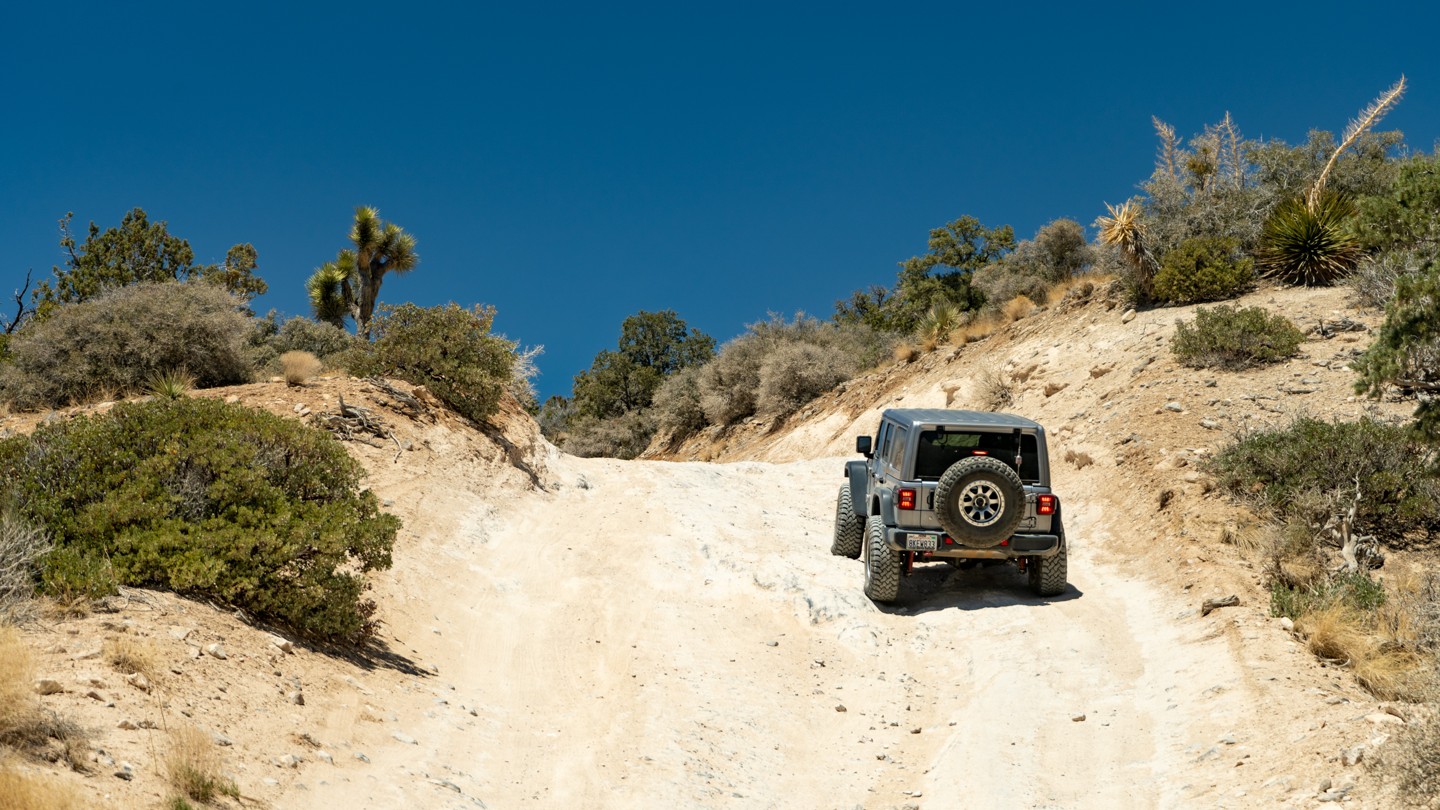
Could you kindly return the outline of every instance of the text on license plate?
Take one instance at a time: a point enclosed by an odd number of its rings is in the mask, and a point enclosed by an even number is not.
[[[906,549],[913,551],[933,551],[937,550],[938,539],[936,535],[928,535],[924,534],[908,533],[906,536]]]

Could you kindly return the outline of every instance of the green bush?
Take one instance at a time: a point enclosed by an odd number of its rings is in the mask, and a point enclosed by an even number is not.
[[[1183,240],[1178,247],[1166,253],[1153,280],[1154,292],[1157,299],[1163,302],[1179,304],[1218,300],[1237,296],[1252,285],[1255,276],[1253,259],[1238,256],[1238,241],[1232,238],[1212,237],[1193,237]]]
[[[1336,606],[1341,606],[1367,613],[1375,611],[1385,602],[1386,596],[1384,586],[1370,577],[1366,572],[1358,571],[1332,575],[1314,586],[1299,588],[1289,586],[1278,580],[1272,581],[1270,607],[1272,616],[1298,619],[1308,613]]]
[[[328,433],[267,413],[201,397],[120,404],[107,415],[82,417],[39,427],[33,434],[0,441],[0,479],[10,483],[8,497],[22,518],[46,530],[57,549],[45,558],[40,580],[48,591],[93,596],[118,584],[159,588],[219,600],[312,638],[359,641],[371,631],[372,602],[362,599],[365,572],[389,566],[398,519],[380,513],[374,493],[360,489],[361,467]]]
[[[0,368],[0,397],[23,409],[59,407],[101,396],[118,396],[146,391],[148,381],[161,372],[184,371],[199,389],[250,381],[254,371],[244,343],[248,327],[241,300],[216,285],[203,282],[182,283],[141,283],[119,288],[91,300],[57,307],[49,318],[28,323],[9,341],[10,362]]]
[[[571,431],[564,442],[564,450],[570,454],[582,457],[604,457],[624,459],[634,459],[646,450],[655,431],[653,418],[648,411],[632,411],[620,415],[601,419],[589,416],[577,416],[570,423]]]
[[[411,304],[396,306],[382,305],[372,324],[375,342],[359,349],[347,358],[350,371],[358,376],[375,375],[395,377],[424,387],[457,413],[476,422],[482,422],[495,411],[503,394],[513,383],[516,344],[490,333],[495,310],[479,306],[468,309],[452,303],[440,307],[424,308]]]
[[[1235,370],[1282,361],[1294,355],[1305,337],[1290,320],[1280,315],[1271,315],[1260,307],[1238,308],[1233,306],[1221,305],[1211,308],[1198,308],[1193,323],[1178,322],[1172,345],[1172,351],[1183,365],[1197,368],[1214,367]]]
[[[1387,539],[1393,543],[1404,542],[1405,535],[1440,528],[1440,478],[1433,460],[1433,451],[1408,429],[1367,420],[1332,423],[1301,417],[1287,427],[1249,434],[1220,452],[1211,463],[1220,486],[1238,497],[1252,500],[1265,510],[1310,524],[1320,524],[1352,503],[1358,478],[1361,495],[1358,504],[1355,531]]]

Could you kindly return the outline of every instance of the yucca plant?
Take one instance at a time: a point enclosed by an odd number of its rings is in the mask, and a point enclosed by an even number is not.
[[[955,329],[963,324],[963,314],[957,305],[950,301],[939,301],[932,305],[919,323],[918,334],[927,345],[937,345],[947,339]]]
[[[1122,255],[1135,271],[1141,297],[1147,301],[1152,297],[1153,278],[1158,268],[1158,264],[1149,250],[1145,238],[1145,224],[1140,220],[1141,208],[1131,199],[1118,207],[1106,204],[1109,215],[1098,218],[1096,224],[1100,241],[1117,247]]]
[[[1339,157],[1398,103],[1406,87],[1404,76],[1369,105],[1349,124],[1340,143],[1305,196],[1282,201],[1270,214],[1263,226],[1257,257],[1260,265],[1267,274],[1291,283],[1312,286],[1326,286],[1349,274],[1364,255],[1351,226],[1357,210],[1348,198],[1327,188],[1328,178]]]
[[[1325,189],[1315,200],[1313,207],[1299,197],[1282,201],[1264,223],[1258,255],[1259,264],[1267,274],[1293,284],[1312,286],[1328,286],[1351,272],[1363,256],[1363,252],[1350,226],[1356,210],[1349,198]]]
[[[148,393],[160,399],[177,400],[186,397],[194,386],[195,378],[182,370],[172,369],[166,371],[156,372],[149,377],[147,384]]]

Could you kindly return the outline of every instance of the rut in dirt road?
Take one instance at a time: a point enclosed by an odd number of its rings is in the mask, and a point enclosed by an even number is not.
[[[476,718],[457,723],[416,696],[416,731],[429,774],[441,772],[492,807],[891,807],[920,794],[924,807],[1135,807],[1219,804],[1239,750],[1205,758],[1215,741],[1257,714],[1254,696],[1222,641],[1207,640],[1168,614],[1151,586],[1099,563],[1095,548],[1106,540],[1095,509],[1069,505],[1073,586],[1056,600],[1033,597],[1013,567],[955,571],[944,565],[917,567],[896,608],[879,609],[861,595],[860,563],[828,554],[840,461],[716,464],[564,459],[554,461],[559,485],[462,518],[440,543],[443,562],[412,575],[427,580],[426,612],[451,646],[435,650],[454,700],[476,708]],[[375,751],[377,767],[405,768],[415,750]],[[433,786],[394,786],[396,800],[436,801]]]

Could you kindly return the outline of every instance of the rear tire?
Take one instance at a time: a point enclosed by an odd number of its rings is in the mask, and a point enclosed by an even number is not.
[[[834,534],[831,549],[833,555],[854,559],[860,557],[865,531],[864,520],[853,509],[850,487],[846,484],[841,486],[837,498]]]
[[[1058,533],[1060,541],[1057,554],[1047,558],[1032,558],[1028,567],[1029,583],[1036,594],[1043,597],[1058,596],[1068,588],[1068,545],[1062,529]]]
[[[864,592],[873,602],[888,603],[895,601],[899,594],[901,571],[901,552],[892,549],[886,541],[885,524],[880,516],[870,516],[866,524],[864,548],[865,569]]]

